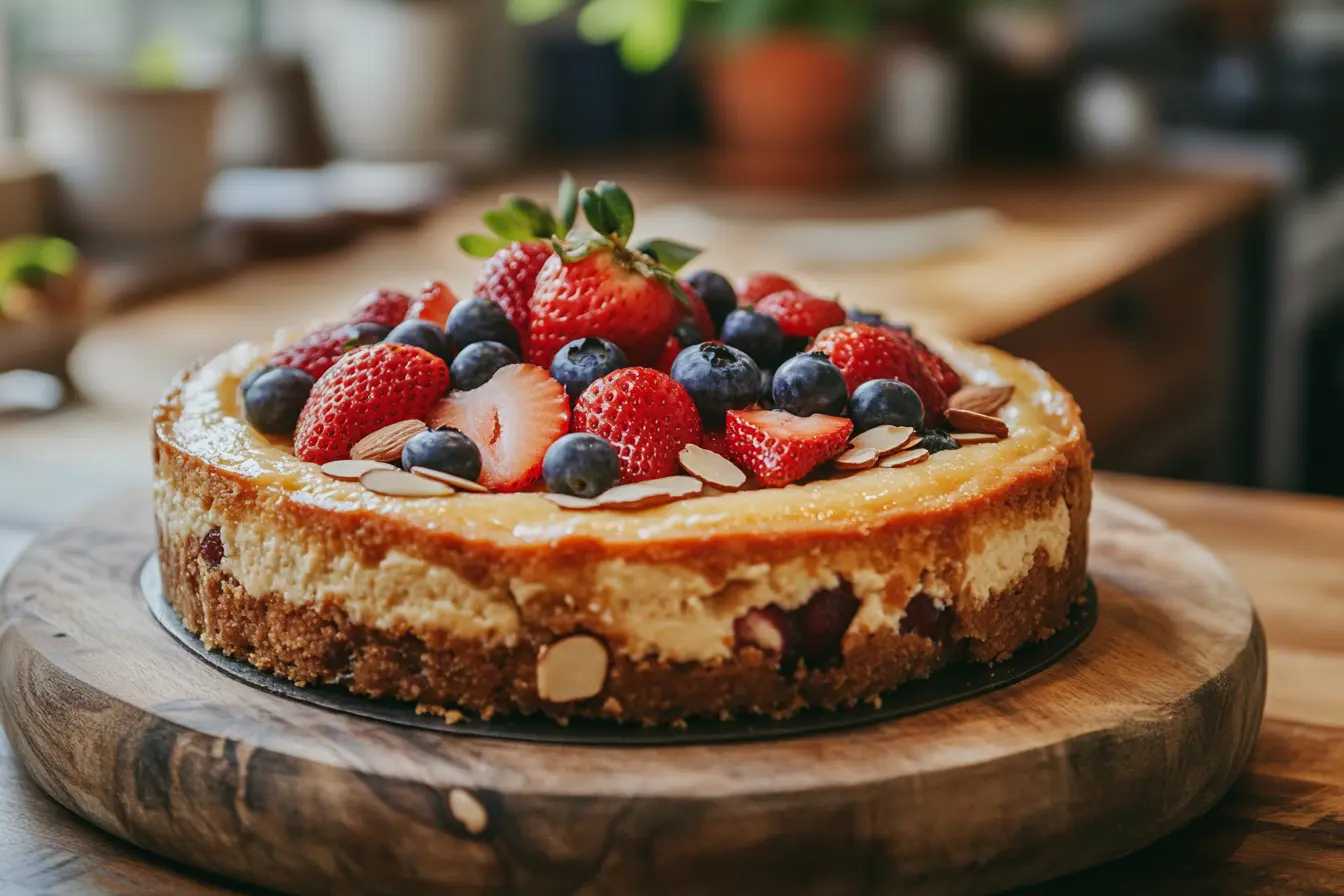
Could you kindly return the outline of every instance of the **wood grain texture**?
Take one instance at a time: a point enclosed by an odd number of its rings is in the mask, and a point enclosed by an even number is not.
[[[1013,689],[902,721],[835,735],[761,744],[627,750],[497,743],[394,728],[293,704],[222,677],[171,642],[140,603],[133,579],[152,542],[146,498],[115,501],[36,544],[16,566],[3,592],[7,626],[0,638],[0,696],[13,749],[42,788],[82,816],[146,849],[243,880],[298,892],[392,892],[419,884],[444,892],[752,892],[771,885],[787,892],[979,893],[1056,875],[1129,853],[1209,809],[1234,780],[1254,743],[1264,696],[1264,645],[1255,613],[1229,573],[1198,545],[1139,511],[1103,496],[1098,500],[1092,566],[1101,590],[1101,619],[1091,639],[1061,664]],[[472,794],[488,814],[488,827],[476,836],[454,815],[455,789]]]

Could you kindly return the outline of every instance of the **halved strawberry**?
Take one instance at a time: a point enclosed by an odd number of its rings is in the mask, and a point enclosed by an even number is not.
[[[703,430],[701,438],[701,447],[713,452],[731,461],[731,453],[728,446],[726,430]]]
[[[835,300],[812,296],[799,290],[787,290],[769,295],[756,303],[755,310],[775,319],[785,337],[812,338],[825,329],[843,324],[847,317],[843,307]]]
[[[453,392],[436,403],[426,416],[430,428],[452,427],[467,435],[479,447],[482,463],[481,484],[497,492],[516,492],[528,489],[541,478],[543,461],[547,448],[569,430],[570,411],[569,400],[563,387],[544,370],[530,364],[515,364],[500,368],[485,385],[466,392]]]
[[[303,370],[316,379],[321,377],[335,362],[350,350],[369,343],[380,337],[373,333],[361,332],[355,324],[339,323],[324,326],[270,356],[266,363],[268,367],[291,367]]]
[[[447,387],[449,380],[448,366],[443,360],[420,348],[394,343],[379,343],[357,349],[343,356],[317,380],[298,419],[294,437],[294,452],[301,460],[320,464],[349,457],[350,448],[363,437],[391,424],[410,419],[423,419],[433,403]]]
[[[395,327],[405,319],[411,303],[410,297],[399,291],[384,289],[367,294],[356,304],[349,319],[350,324],[366,322],[379,324],[390,329]]]
[[[700,415],[687,391],[668,375],[652,369],[633,367],[615,371],[590,385],[580,397],[574,408],[574,427],[576,431],[593,433],[607,440],[618,451],[623,482],[629,483],[675,475],[679,469],[678,455],[685,445],[700,443]]]
[[[744,305],[753,304],[775,293],[787,291],[793,291],[798,289],[797,284],[791,279],[779,274],[766,272],[758,272],[739,279],[736,286],[739,304]]]
[[[915,339],[914,341],[921,359],[928,370],[945,394],[950,397],[962,388],[963,383],[961,377],[947,362],[944,358],[934,352],[922,341]]]
[[[797,417],[782,411],[735,411],[728,411],[726,431],[730,454],[733,461],[755,473],[765,486],[780,486],[795,482],[807,475],[812,469],[844,451],[853,430],[853,422],[849,419],[824,415]]]
[[[433,324],[441,328],[445,326],[449,314],[458,301],[457,297],[448,285],[441,281],[429,281],[424,284],[419,294],[412,303],[406,316],[406,320],[422,320]]]
[[[926,426],[935,426],[941,421],[947,407],[947,395],[923,361],[917,342],[905,332],[888,328],[851,323],[825,330],[812,343],[811,350],[823,352],[842,373],[851,394],[863,383],[876,379],[895,379],[905,383],[916,391],[924,405]]]

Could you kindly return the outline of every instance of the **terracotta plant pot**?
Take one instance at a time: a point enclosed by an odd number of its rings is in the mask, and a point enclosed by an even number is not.
[[[871,107],[873,74],[870,56],[863,50],[804,33],[766,34],[751,42],[716,47],[705,61],[705,88],[716,144],[710,158],[713,171],[729,182],[748,186],[817,187],[841,185],[857,180],[866,172],[869,159],[862,133]]]

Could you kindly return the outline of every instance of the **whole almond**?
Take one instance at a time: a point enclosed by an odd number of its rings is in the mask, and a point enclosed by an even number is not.
[[[587,699],[600,694],[605,684],[609,665],[609,659],[606,647],[598,638],[586,633],[567,637],[542,647],[537,660],[536,677],[538,695],[545,701],[561,703]]]
[[[1010,385],[990,386],[980,385],[965,386],[949,398],[949,408],[974,412],[987,415],[994,415],[1011,400],[1016,387]]]
[[[1002,419],[988,415],[968,410],[952,408],[947,411],[946,418],[949,428],[962,432],[992,434],[1004,439],[1008,436],[1008,426]]]
[[[370,460],[391,463],[399,460],[406,444],[415,436],[426,431],[426,426],[421,420],[406,420],[383,427],[355,443],[351,450],[351,460]]]

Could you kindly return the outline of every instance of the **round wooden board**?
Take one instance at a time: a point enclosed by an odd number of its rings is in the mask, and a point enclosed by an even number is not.
[[[135,586],[139,566],[154,546],[149,501],[143,494],[112,502],[32,546],[3,587],[0,684],[5,727],[22,762],[47,793],[94,824],[155,852],[244,881],[303,893],[476,892],[631,893],[858,892],[920,894],[988,893],[1070,872],[1134,851],[1210,808],[1241,770],[1259,730],[1265,695],[1265,644],[1255,610],[1228,571],[1201,546],[1140,510],[1098,494],[1090,566],[1100,594],[1100,620],[1088,641],[1053,667],[1005,690],[901,720],[833,734],[744,744],[629,748],[545,745],[445,736],[325,711],[253,689],[212,669],[176,643],[151,616]]]

